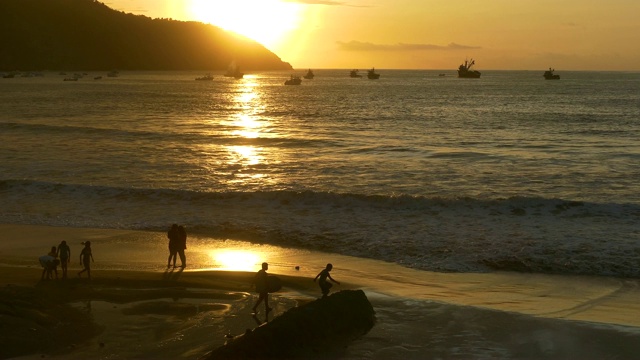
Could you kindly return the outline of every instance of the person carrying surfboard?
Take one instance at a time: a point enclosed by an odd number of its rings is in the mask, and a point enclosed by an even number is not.
[[[252,309],[253,314],[257,314],[257,308],[262,301],[264,301],[266,314],[267,314],[273,309],[268,306],[268,275],[266,271],[268,270],[268,263],[264,262],[262,264],[262,269],[257,272],[254,279],[254,283],[256,290],[259,295],[258,299]]]
[[[328,263],[325,269],[320,272],[313,280],[315,282],[319,278],[318,282],[322,292],[324,298],[328,295],[328,294],[332,285],[327,279],[339,285],[340,283],[331,277],[330,272],[333,267],[331,263]]]

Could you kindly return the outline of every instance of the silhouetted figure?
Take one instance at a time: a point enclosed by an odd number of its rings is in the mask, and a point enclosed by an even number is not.
[[[263,300],[265,304],[265,311],[267,315],[272,309],[268,304],[268,286],[267,279],[268,275],[266,271],[268,270],[268,263],[264,262],[262,264],[262,269],[257,272],[254,279],[254,284],[259,297],[252,310],[255,315],[257,312],[257,308]]]
[[[86,271],[88,276],[89,281],[91,278],[91,273],[90,275],[91,270],[90,268],[91,262],[94,262],[94,259],[92,255],[91,245],[90,241],[86,241],[85,243],[84,241],[84,247],[80,254],[80,262],[81,262],[83,266],[83,270],[82,270],[78,273],[78,277],[79,276]]]
[[[59,259],[62,271],[62,278],[66,280],[67,276],[68,265],[70,262],[70,257],[71,255],[70,248],[67,244],[66,241],[62,241],[58,246],[57,251],[57,255]]]
[[[328,294],[332,285],[327,279],[339,285],[340,283],[331,277],[330,272],[333,267],[331,263],[328,263],[325,269],[320,272],[313,280],[315,282],[319,278],[318,282],[322,292],[324,298],[325,298]]]
[[[177,246],[178,248],[178,225],[173,223],[167,234],[169,241],[169,254],[167,267],[170,267],[173,262],[173,267],[176,267],[176,260],[178,251]]]
[[[43,267],[43,271],[41,276],[41,280],[48,280],[52,278],[53,274],[54,268],[57,268],[56,260],[57,262],[55,251],[55,247],[53,247],[53,254],[51,250],[47,255],[39,256],[39,261],[42,267]],[[56,280],[57,278],[57,269],[56,271]]]
[[[177,252],[180,258],[181,262],[181,267],[184,268],[186,267],[186,258],[185,251],[187,247],[186,244],[187,238],[187,234],[186,229],[184,226],[180,225],[181,226],[178,226],[177,234],[178,232]],[[174,266],[175,264],[175,255],[174,257]]]
[[[60,263],[60,262],[57,257],[57,250],[55,246],[52,246],[50,252],[47,254],[52,257],[53,257],[53,261],[50,264],[50,268],[49,272],[50,278],[53,278],[53,273],[55,273],[55,277],[57,281],[58,278],[57,267]]]
[[[45,280],[46,275],[46,279],[50,279],[50,263],[55,259],[49,255],[39,256],[39,261],[43,269],[41,277],[41,280]]]

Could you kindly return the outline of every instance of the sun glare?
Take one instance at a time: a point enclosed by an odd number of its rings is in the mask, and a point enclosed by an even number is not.
[[[277,0],[190,0],[189,11],[194,20],[212,24],[227,30],[246,36],[260,43],[269,48],[275,47],[290,32],[296,29],[300,20],[301,8],[299,4]]]
[[[258,263],[258,254],[254,252],[238,250],[216,250],[211,253],[211,256],[214,262],[221,270],[238,271],[253,271]]]

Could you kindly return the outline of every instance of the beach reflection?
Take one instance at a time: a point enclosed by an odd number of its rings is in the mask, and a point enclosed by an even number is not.
[[[242,81],[237,83],[233,100],[234,105],[237,110],[230,119],[231,123],[231,133],[235,139],[245,139],[242,145],[230,145],[226,146],[228,165],[236,170],[233,174],[236,182],[239,181],[243,182],[251,179],[262,178],[264,174],[252,172],[243,174],[243,170],[250,168],[255,169],[255,167],[265,162],[263,154],[264,149],[253,143],[253,139],[257,139],[263,136],[267,129],[269,122],[259,117],[259,114],[264,111],[265,105],[262,100],[259,80],[256,76],[248,75]]]
[[[232,271],[255,271],[256,267],[256,264],[260,263],[260,257],[262,254],[254,251],[246,250],[234,250],[218,249],[211,251],[210,255],[216,269]]]

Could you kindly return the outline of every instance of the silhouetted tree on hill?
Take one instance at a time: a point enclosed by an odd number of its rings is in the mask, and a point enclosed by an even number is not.
[[[233,60],[245,70],[289,70],[291,66],[257,42],[204,23],[176,21],[169,19],[152,19],[146,16],[129,14],[114,10],[99,1],[91,0],[0,0],[0,36],[2,43],[0,54],[0,70],[61,70],[68,69],[101,70],[117,69],[124,70],[225,70]]]

